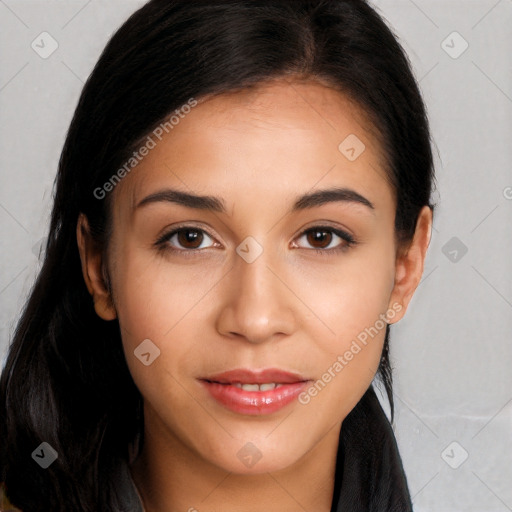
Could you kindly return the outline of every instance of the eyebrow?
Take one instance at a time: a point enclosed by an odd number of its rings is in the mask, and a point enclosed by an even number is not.
[[[222,213],[226,213],[225,201],[221,198],[205,195],[198,195],[174,189],[166,189],[151,194],[143,199],[137,204],[136,209],[148,204],[160,202],[168,202],[182,205],[189,208],[212,211]],[[320,206],[328,203],[337,202],[354,203],[363,205],[372,210],[376,209],[371,201],[352,189],[346,188],[330,188],[305,194],[297,198],[290,212],[299,211]]]

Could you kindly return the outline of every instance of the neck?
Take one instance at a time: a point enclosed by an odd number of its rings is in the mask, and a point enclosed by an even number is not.
[[[144,444],[140,453],[131,468],[133,479],[144,503],[145,512],[158,512],[163,511],[212,512],[219,509],[225,512],[240,512],[244,506],[249,510],[263,510],[271,512],[315,510],[315,512],[330,512],[333,496],[336,459],[341,424],[336,425],[307,453],[291,466],[274,472],[248,475],[234,474],[212,464],[185,446],[175,437],[164,431],[163,424],[158,428],[151,422],[145,422]]]

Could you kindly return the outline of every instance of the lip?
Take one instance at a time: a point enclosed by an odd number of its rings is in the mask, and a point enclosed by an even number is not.
[[[199,379],[203,386],[218,403],[236,413],[252,415],[264,415],[276,412],[293,402],[311,380],[295,373],[272,368],[258,371],[244,369],[237,369],[213,375]],[[247,391],[235,386],[234,383],[249,384],[273,383],[282,385],[271,390],[265,391]]]
[[[308,379],[296,373],[273,368],[260,370],[236,369],[213,375],[202,378],[201,380],[207,380],[227,384],[231,384],[237,382],[244,384],[249,384],[254,383],[261,384],[270,382],[283,383],[293,383],[307,381]]]

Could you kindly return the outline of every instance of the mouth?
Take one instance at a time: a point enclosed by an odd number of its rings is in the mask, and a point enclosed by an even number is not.
[[[226,385],[231,385],[240,389],[251,392],[258,391],[268,391],[283,386],[283,383],[264,383],[260,384],[256,383],[242,383],[238,382],[226,383],[222,383],[213,381],[209,381],[212,383],[216,383]]]
[[[276,369],[257,371],[245,369],[238,369],[199,379],[201,383],[215,401],[224,407],[239,414],[256,415],[264,415],[273,413],[292,403],[311,380],[295,373]]]

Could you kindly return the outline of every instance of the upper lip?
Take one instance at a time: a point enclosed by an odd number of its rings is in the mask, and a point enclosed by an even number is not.
[[[280,383],[290,383],[301,382],[309,380],[296,373],[282,370],[275,368],[260,370],[236,369],[208,376],[202,379],[213,382],[228,384],[236,383],[247,384]]]

